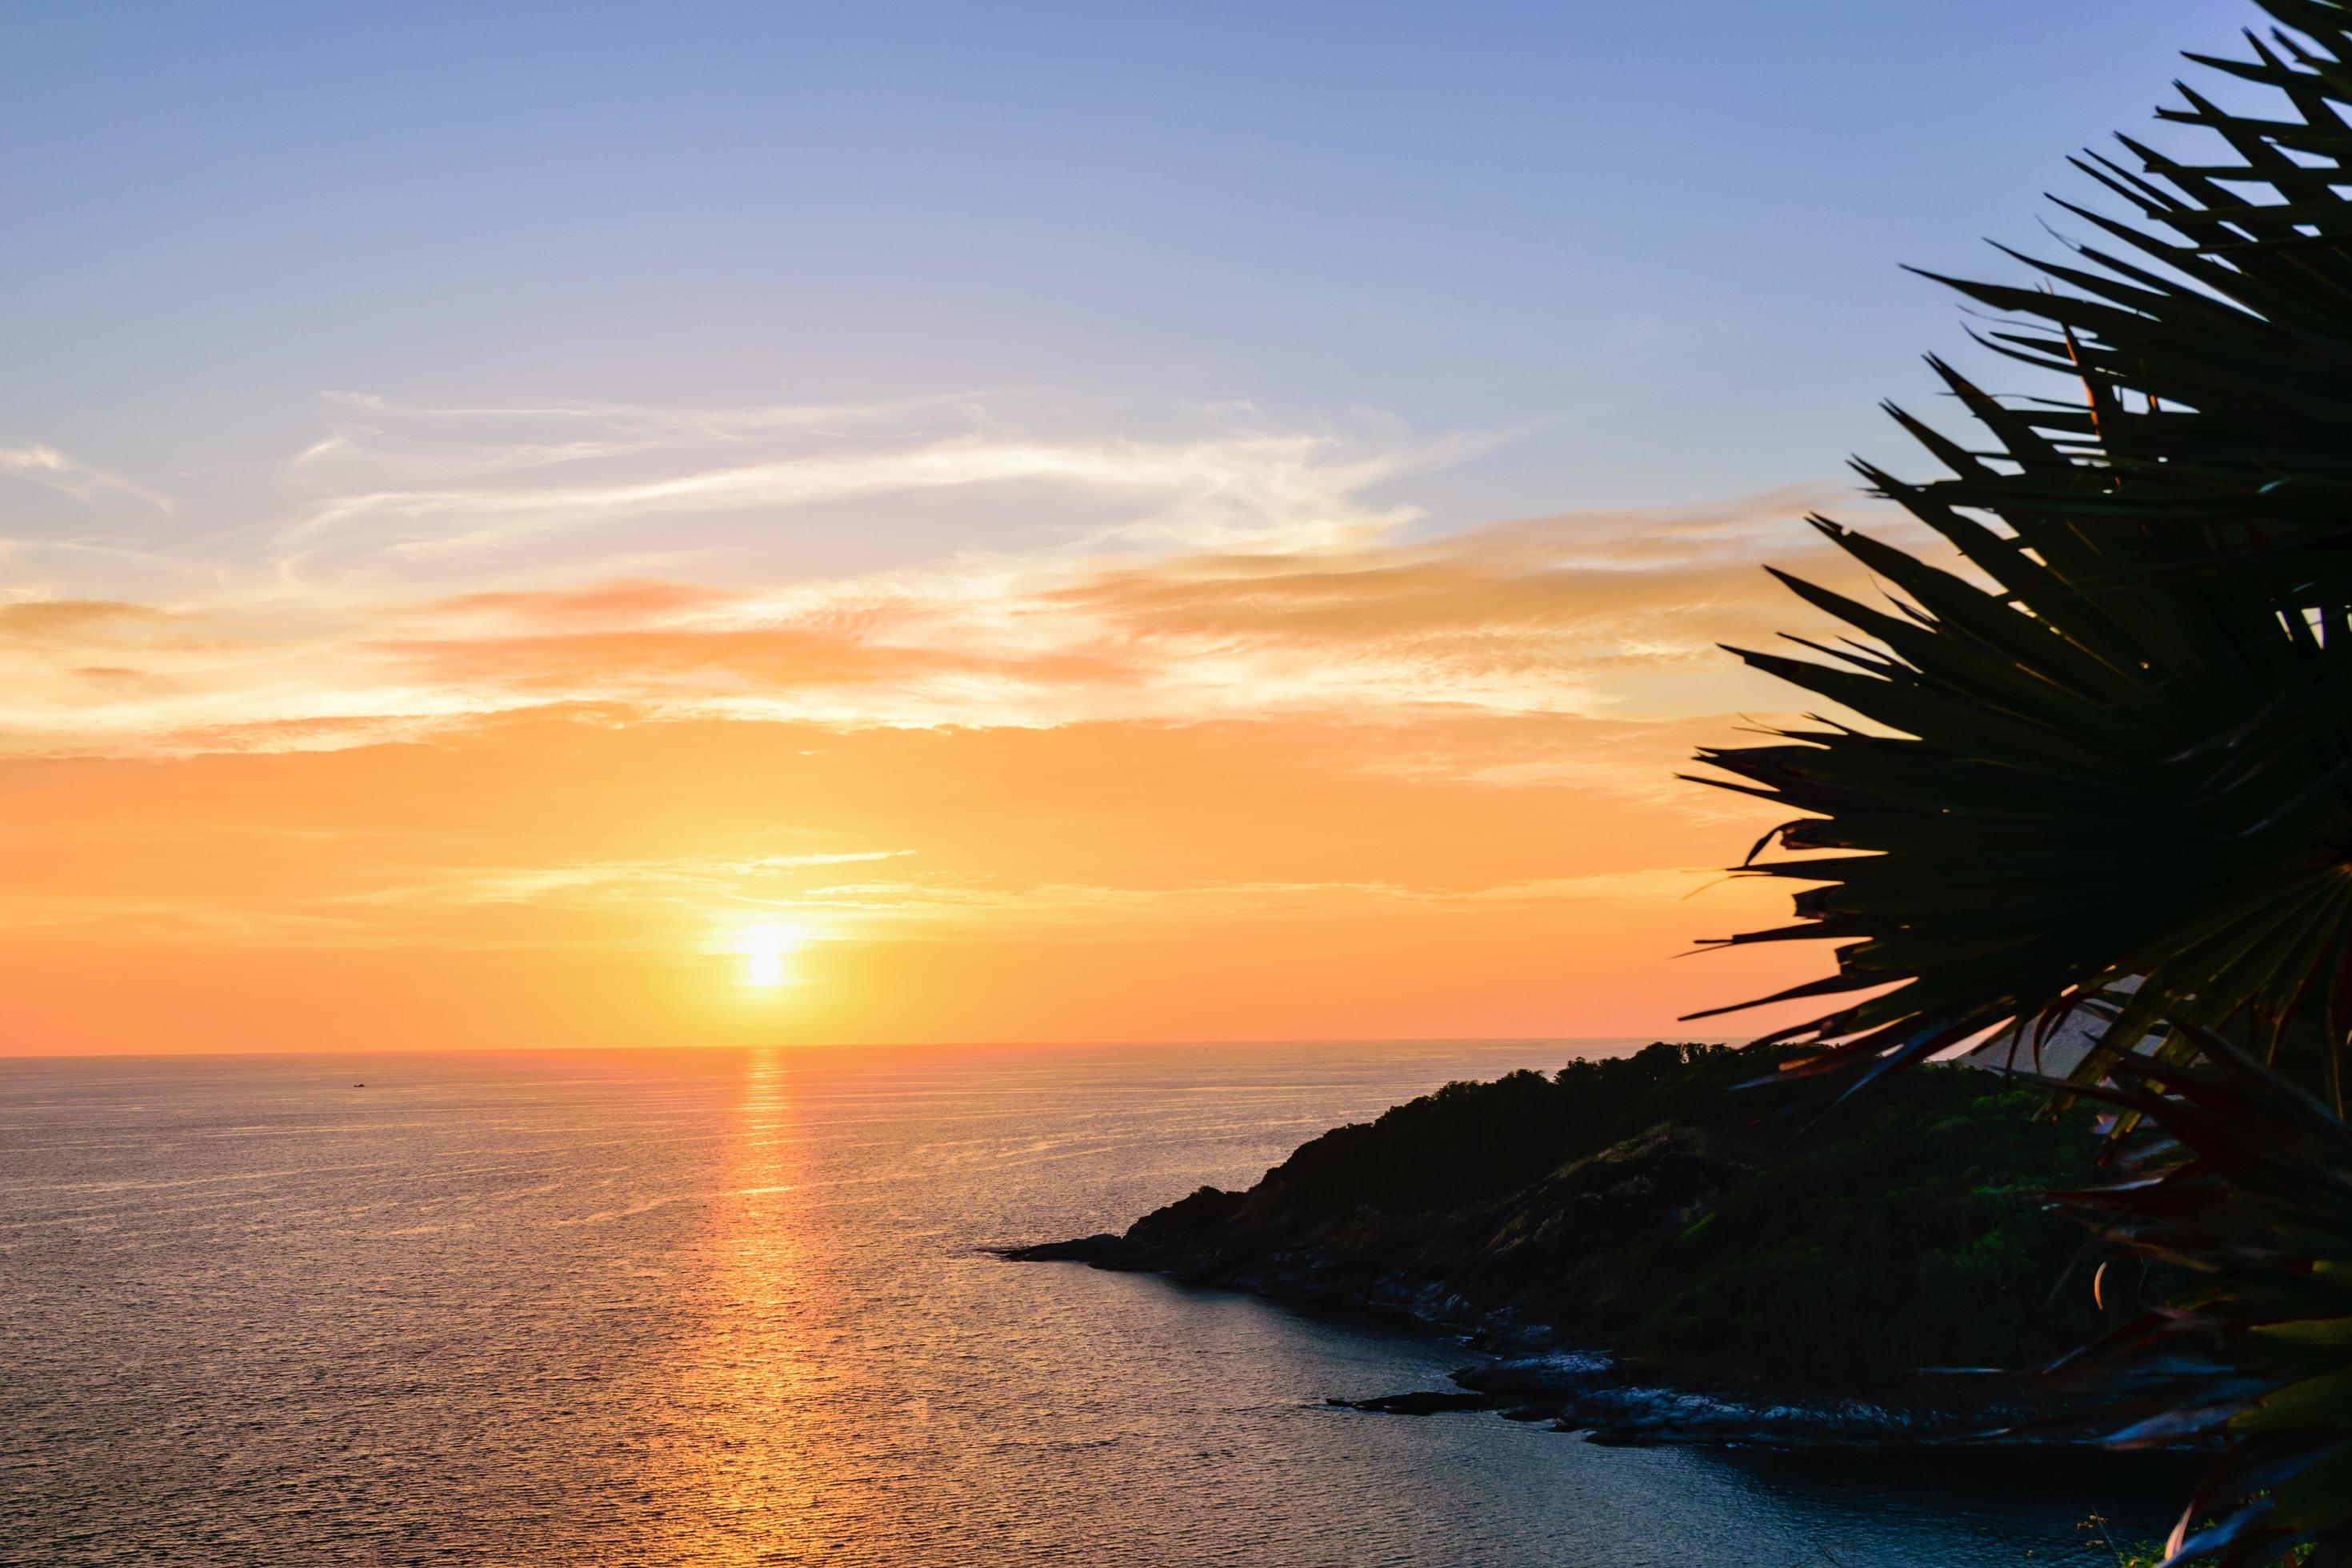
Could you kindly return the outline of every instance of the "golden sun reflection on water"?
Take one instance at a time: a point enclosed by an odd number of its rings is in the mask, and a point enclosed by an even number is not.
[[[700,1323],[693,1342],[681,1348],[668,1454],[656,1458],[655,1480],[673,1500],[661,1513],[677,1526],[662,1556],[677,1563],[793,1562],[827,1550],[823,1521],[836,1507],[808,1462],[814,1447],[807,1423],[819,1406],[824,1384],[822,1269],[811,1268],[810,1207],[801,1194],[809,1144],[782,1051],[770,1048],[746,1053],[744,1076],[726,1121],[716,1186],[701,1242]]]

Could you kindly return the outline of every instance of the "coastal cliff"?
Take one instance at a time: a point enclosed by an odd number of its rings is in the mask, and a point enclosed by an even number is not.
[[[1456,1388],[1345,1401],[1405,1414],[1486,1405],[1625,1441],[1723,1440],[1799,1442],[1944,1440],[2052,1415],[2049,1397],[1987,1369],[2034,1366],[2097,1331],[2081,1230],[2042,1212],[2039,1194],[2089,1181],[2096,1143],[2086,1116],[2036,1120],[2040,1093],[1965,1068],[1936,1068],[1901,1076],[1824,1113],[1782,1089],[1740,1089],[1780,1059],[1769,1052],[1660,1043],[1633,1056],[1448,1088],[1307,1142],[1244,1193],[1204,1187],[1139,1219],[1126,1232],[1007,1250],[1018,1261],[1071,1260],[1288,1299],[1391,1312],[1468,1337],[1490,1357],[1455,1375]],[[2107,1283],[2108,1317],[2130,1290]]]

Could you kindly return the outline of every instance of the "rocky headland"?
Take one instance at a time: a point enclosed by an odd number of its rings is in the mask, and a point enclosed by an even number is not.
[[[2036,1118],[2042,1093],[1967,1068],[1924,1068],[1833,1107],[1791,1088],[1741,1088],[1779,1065],[1773,1053],[1662,1043],[1633,1056],[1448,1088],[1305,1144],[1244,1193],[1204,1187],[1138,1220],[1126,1231],[1004,1250],[1015,1261],[1070,1261],[1405,1318],[1465,1339],[1481,1356],[1446,1388],[1334,1397],[1334,1403],[1401,1415],[1484,1408],[1616,1442],[1746,1442],[1784,1445],[2079,1440],[2066,1401],[2040,1382],[2000,1370],[2042,1365],[2127,1310],[2132,1282],[2107,1281],[2105,1311],[2093,1305],[2083,1232],[2044,1212],[2041,1194],[2095,1180],[2088,1114]]]

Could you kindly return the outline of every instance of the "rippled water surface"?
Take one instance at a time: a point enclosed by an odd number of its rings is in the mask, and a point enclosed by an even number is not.
[[[1070,1266],[1002,1264],[979,1248],[1108,1229],[1204,1182],[1241,1185],[1315,1132],[1455,1079],[1563,1061],[1570,1046],[1380,1046],[947,1049],[0,1062],[0,1563],[1579,1564],[1579,1568],[2084,1563],[2074,1523],[2097,1509],[2152,1529],[2169,1480],[2086,1457],[1824,1458],[1600,1447],[1486,1415],[1391,1418],[1325,1408],[1323,1398],[1438,1386],[1463,1352],[1444,1342]]]

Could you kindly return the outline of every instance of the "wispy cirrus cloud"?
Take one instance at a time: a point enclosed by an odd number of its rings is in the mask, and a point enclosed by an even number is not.
[[[92,464],[78,460],[47,445],[37,443],[15,447],[0,447],[0,473],[37,483],[88,502],[109,491],[129,496],[165,513],[173,510],[173,501],[162,493]]]
[[[631,584],[581,595],[500,599],[502,623],[463,637],[419,635],[381,642],[376,650],[420,679],[485,693],[552,693],[757,717],[1037,725],[1088,719],[1193,719],[1304,710],[1375,712],[1418,703],[1502,711],[1703,710],[1719,707],[1738,673],[1716,646],[1726,637],[1769,638],[1789,605],[1755,566],[1760,553],[1833,568],[1816,541],[1791,535],[1791,521],[1827,493],[1799,489],[1686,511],[1564,514],[1409,542],[1392,529],[1339,547],[1127,557],[1047,555],[705,598]]]
[[[1717,642],[1769,637],[1791,606],[1755,567],[1761,559],[1838,570],[1797,519],[1846,498],[1832,486],[1800,487],[1694,508],[1575,511],[1446,531],[1396,495],[1395,480],[1492,447],[1491,435],[1421,438],[1367,410],[1329,429],[1276,429],[1246,405],[1168,416],[1150,437],[1081,435],[1022,399],[955,398],[867,406],[677,409],[602,405],[424,410],[356,397],[333,400],[334,431],[291,463],[299,498],[281,522],[227,532],[179,554],[179,591],[160,604],[98,594],[121,575],[99,560],[53,573],[0,610],[0,736],[19,750],[306,750],[402,738],[496,713],[564,704],[644,715],[900,726],[1195,721],[1297,712],[1379,715],[1418,705],[1509,713],[1664,714],[1724,710],[1749,691]]]
[[[647,859],[570,861],[548,866],[448,867],[338,899],[341,905],[411,906],[436,909],[478,905],[562,905],[588,909],[616,904],[634,910],[660,905],[702,912],[734,908],[751,913],[790,892],[796,900],[805,897],[796,879],[810,870],[893,860],[917,853],[904,848],[743,857],[675,857]]]
[[[119,601],[69,600],[26,600],[0,603],[0,641],[45,646],[69,645],[95,640],[110,640],[125,627],[148,628],[173,619],[167,613],[149,605]]]
[[[1158,434],[1094,435],[1022,399],[943,398],[869,405],[677,409],[593,404],[504,409],[419,409],[357,396],[330,400],[334,432],[297,458],[289,473],[308,496],[270,535],[269,550],[282,569],[318,583],[349,572],[420,574],[481,568],[521,549],[557,550],[583,541],[608,551],[643,529],[701,531],[688,553],[724,553],[743,544],[729,527],[791,528],[796,516],[858,510],[867,527],[889,528],[872,510],[886,503],[923,509],[925,534],[966,545],[1003,531],[1011,513],[1024,517],[1013,530],[1101,548],[1317,547],[1358,538],[1415,515],[1407,507],[1367,503],[1367,489],[1412,472],[1465,460],[1493,447],[1501,437],[1466,432],[1420,440],[1369,415],[1328,429],[1276,429],[1243,408],[1157,416]],[[956,540],[957,517],[973,525]]]

